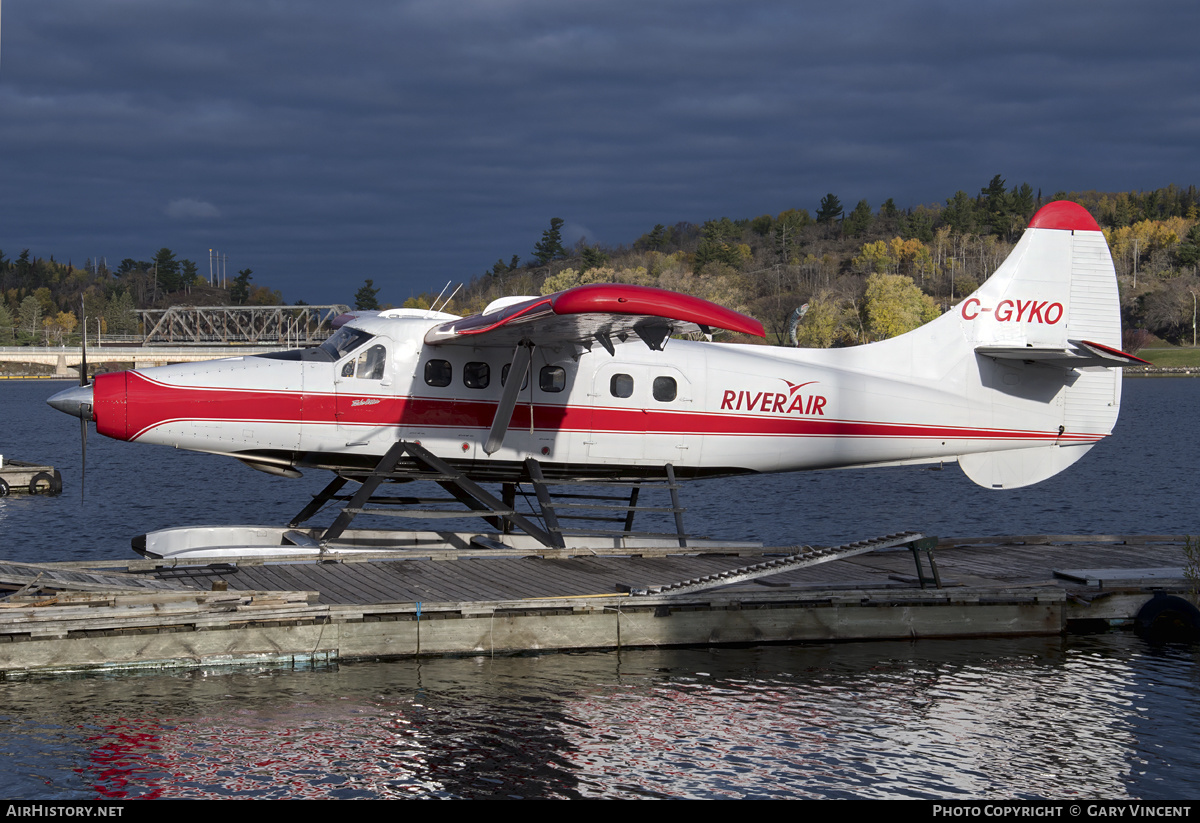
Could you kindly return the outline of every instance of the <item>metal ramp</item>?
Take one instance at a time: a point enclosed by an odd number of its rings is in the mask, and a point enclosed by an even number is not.
[[[905,545],[916,553],[926,539],[924,534],[917,532],[903,532],[872,539],[820,549],[802,547],[796,554],[783,556],[753,564],[671,584],[643,589],[630,588],[630,595],[640,595],[687,594],[778,574],[784,572],[860,555],[879,549]]]
[[[360,488],[352,494],[341,493],[349,478],[336,476],[287,526],[294,530],[333,500],[343,504],[342,509],[317,541],[323,548],[338,544],[354,519],[360,514],[417,519],[456,519],[477,516],[501,533],[523,532],[549,548],[567,548],[567,538],[590,537],[607,539],[619,547],[626,538],[670,541],[683,548],[688,545],[673,467],[667,464],[665,480],[582,481],[578,480],[547,480],[537,459],[526,458],[523,471],[535,494],[539,512],[526,516],[515,509],[520,483],[503,483],[500,499],[419,444],[397,440],[372,471],[358,476]],[[381,494],[381,487],[396,480],[394,469],[406,456],[419,470],[415,479],[433,481],[449,494],[448,498]],[[634,517],[639,513],[673,514],[675,529],[669,532],[633,531]],[[639,506],[642,489],[662,489],[670,494],[670,506]],[[590,528],[564,528],[564,520],[588,521]],[[600,493],[582,491],[580,487],[600,487]],[[617,488],[629,489],[628,494],[615,494]],[[477,541],[486,549],[489,540]]]

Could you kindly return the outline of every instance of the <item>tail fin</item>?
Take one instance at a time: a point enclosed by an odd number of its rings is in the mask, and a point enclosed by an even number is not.
[[[995,425],[1037,431],[1058,430],[1058,437],[1048,444],[1003,451],[982,451],[959,455],[960,466],[974,482],[989,488],[1014,488],[1038,482],[1070,466],[1114,428],[1120,406],[1121,366],[1143,361],[1121,352],[1120,306],[1115,273],[1106,241],[1093,217],[1080,205],[1060,200],[1038,210],[1012,254],[981,287],[952,310],[968,344],[974,349],[979,382],[968,381],[970,407],[983,410]]]

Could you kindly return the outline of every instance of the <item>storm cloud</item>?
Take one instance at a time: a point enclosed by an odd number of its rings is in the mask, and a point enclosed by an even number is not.
[[[593,242],[627,245],[654,225],[815,208],[826,191],[850,206],[864,197],[875,207],[890,196],[902,207],[944,200],[959,188],[973,193],[996,175],[1043,190],[1134,190],[1197,182],[1200,107],[1194,42],[1200,11],[1194,3],[998,2],[962,3],[632,2],[562,3],[545,0],[461,0],[457,2],[152,2],[148,0],[58,0],[5,5],[0,38],[0,249],[81,262],[95,257],[148,259],[162,245],[201,264],[212,247],[290,300],[348,302],[363,279],[373,278],[385,303],[479,275],[499,258],[528,257],[553,215]]]

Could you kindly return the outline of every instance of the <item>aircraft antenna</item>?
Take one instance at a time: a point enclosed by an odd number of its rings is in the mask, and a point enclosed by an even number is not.
[[[431,303],[431,307],[427,311],[426,319],[428,319],[433,312],[437,310],[434,308],[437,304],[437,303],[445,293],[446,289],[450,287],[452,281],[448,281],[436,299]]]
[[[440,311],[445,309],[445,308],[458,292],[462,288],[462,283],[460,283],[446,300],[442,303]]]

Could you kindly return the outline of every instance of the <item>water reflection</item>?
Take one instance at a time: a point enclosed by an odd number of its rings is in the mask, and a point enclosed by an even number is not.
[[[1129,635],[1082,638],[856,644],[728,650],[656,651],[365,663],[307,671],[236,670],[55,680],[50,698],[44,680],[0,683],[0,720],[7,764],[0,792],[10,797],[687,797],[892,798],[1181,797],[1200,789],[1200,768],[1187,731],[1196,711],[1196,654],[1189,647],[1148,648]]]

